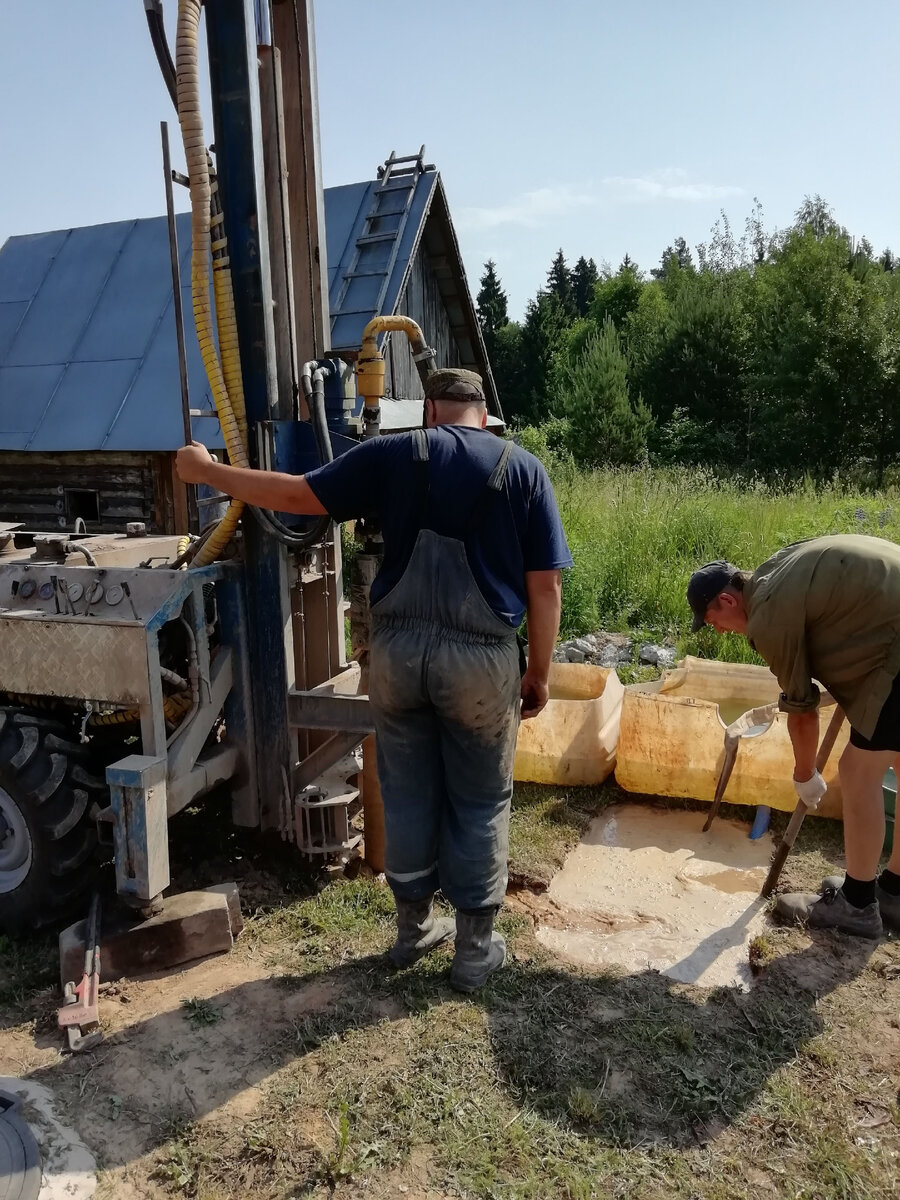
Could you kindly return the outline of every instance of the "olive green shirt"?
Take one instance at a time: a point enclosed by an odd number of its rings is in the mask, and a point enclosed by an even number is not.
[[[748,618],[747,635],[753,648],[766,660],[782,688],[780,709],[788,713],[800,713],[816,709],[820,693],[813,680],[821,682],[843,708],[851,726],[866,739],[871,737],[896,675],[900,672],[900,546],[890,541],[862,535],[838,535],[815,538],[785,547],[756,569],[743,591]]]

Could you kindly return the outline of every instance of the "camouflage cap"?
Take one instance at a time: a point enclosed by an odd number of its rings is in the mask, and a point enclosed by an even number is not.
[[[434,400],[451,400],[466,403],[484,402],[485,398],[481,376],[474,372],[462,369],[444,369],[433,372],[428,376],[424,386],[426,398]]]

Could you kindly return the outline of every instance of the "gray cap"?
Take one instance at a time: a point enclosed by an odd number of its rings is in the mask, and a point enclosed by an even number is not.
[[[481,376],[474,372],[462,369],[443,369],[431,373],[426,379],[424,387],[426,399],[439,400],[450,400],[468,403],[484,402],[485,398]]]
[[[701,567],[692,574],[687,589],[687,600],[694,614],[691,632],[696,632],[706,624],[706,610],[718,594],[730,585],[734,576],[740,572],[738,568],[724,560],[717,560]]]

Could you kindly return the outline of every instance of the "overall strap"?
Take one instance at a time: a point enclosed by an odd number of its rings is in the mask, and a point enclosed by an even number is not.
[[[513,447],[513,442],[506,441],[503,446],[497,462],[488,478],[484,488],[473,505],[466,524],[466,536],[475,532],[487,516],[492,503],[505,487],[509,462]]]
[[[415,429],[412,434],[413,458],[415,473],[415,509],[417,527],[420,531],[425,523],[429,500],[429,453],[427,437],[425,429]]]

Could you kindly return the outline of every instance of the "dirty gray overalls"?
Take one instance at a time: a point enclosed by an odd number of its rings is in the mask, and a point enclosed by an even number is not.
[[[399,582],[372,607],[370,695],[376,733],[377,763],[385,811],[386,877],[399,900],[418,901],[431,896],[438,887],[456,909],[477,912],[502,905],[506,889],[513,760],[520,713],[520,669],[515,630],[494,613],[481,593],[468,562],[463,539],[488,520],[505,487],[511,445],[506,443],[458,538],[439,535],[428,524],[428,443],[424,430],[416,430],[412,440],[417,479],[416,511],[420,520],[410,560]]]

